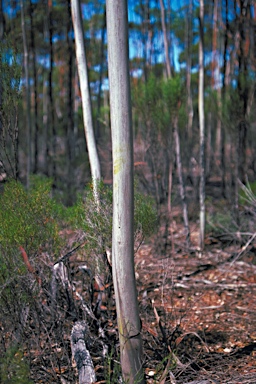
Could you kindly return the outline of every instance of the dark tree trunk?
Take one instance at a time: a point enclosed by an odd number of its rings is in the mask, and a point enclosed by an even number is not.
[[[34,100],[34,150],[34,156],[33,173],[37,173],[38,169],[38,135],[39,131],[38,116],[38,104],[37,83],[36,62],[36,52],[35,48],[34,29],[34,6],[31,0],[30,1],[30,5],[29,9],[30,13],[30,32],[31,46],[32,60],[33,80],[33,84],[34,92],[33,96]]]
[[[69,206],[73,203],[74,191],[74,179],[73,170],[75,150],[74,135],[74,119],[73,96],[73,61],[74,53],[72,41],[70,37],[70,33],[72,30],[72,21],[70,0],[67,1],[68,15],[68,23],[66,31],[66,39],[68,54],[68,75],[67,82],[68,86],[67,111],[66,143],[67,149],[67,169],[68,173],[67,178],[68,200],[67,202]]]
[[[48,137],[52,143],[50,147],[52,151],[50,158],[51,159],[50,163],[50,176],[52,176],[55,184],[56,184],[56,148],[57,134],[55,124],[54,106],[53,87],[53,69],[54,65],[53,48],[53,28],[52,5],[52,0],[48,1],[48,17],[49,39],[49,51],[50,63],[48,81],[48,94],[49,98],[48,109],[48,116],[49,116],[48,120],[50,124],[48,135]]]

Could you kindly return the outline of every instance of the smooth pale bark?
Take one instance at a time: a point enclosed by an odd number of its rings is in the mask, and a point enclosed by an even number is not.
[[[26,126],[27,132],[26,130],[27,140],[27,166],[26,173],[27,171],[26,180],[27,187],[29,187],[29,179],[31,171],[31,116],[30,105],[31,107],[30,99],[31,95],[30,94],[29,71],[29,63],[28,50],[26,34],[25,22],[24,7],[23,0],[20,1],[21,15],[22,38],[23,40],[24,62],[25,77],[26,91],[26,122],[27,128]]]
[[[119,335],[121,364],[124,381],[131,383],[144,383],[142,367],[142,353],[141,322],[139,316],[134,268],[134,238],[133,221],[134,217],[133,150],[131,103],[128,58],[128,37],[127,0],[118,1],[112,0],[107,0],[107,8],[108,63],[109,73],[110,99],[110,110],[112,134],[113,174],[113,226],[112,249],[112,267],[116,304]]]
[[[204,0],[200,0],[200,8],[199,25],[200,31],[199,46],[199,91],[198,102],[199,114],[200,146],[200,188],[199,192],[200,208],[200,229],[199,240],[200,248],[202,251],[204,247],[205,225],[205,127],[204,104],[204,45],[203,40],[204,18]]]
[[[97,190],[98,182],[101,177],[100,164],[96,145],[94,132],[93,127],[92,110],[91,106],[90,93],[85,48],[83,28],[80,0],[71,0],[71,8],[74,31],[75,37],[76,55],[80,85],[82,101],[83,116],[84,124],[84,129],[86,138],[88,153],[95,196],[96,199],[98,199],[98,194]]]
[[[188,14],[186,20],[186,52],[187,50],[186,59],[186,78],[187,100],[187,110],[188,118],[187,127],[188,137],[191,141],[192,136],[193,114],[194,116],[193,105],[192,95],[191,88],[191,36],[193,32],[192,31],[192,15],[193,7],[192,0],[190,0],[189,3],[188,10]]]

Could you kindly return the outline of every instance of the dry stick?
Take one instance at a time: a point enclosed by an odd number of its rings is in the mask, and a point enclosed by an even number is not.
[[[232,261],[230,265],[233,265],[242,254],[243,254],[250,244],[254,239],[256,236],[256,231],[247,242],[245,245],[245,246],[242,247],[242,249]]]
[[[66,261],[69,257],[70,257],[79,249],[84,246],[87,242],[88,241],[86,241],[81,244],[80,244],[72,250],[70,251],[59,259],[59,260],[54,263],[54,265],[58,264],[58,263]]]

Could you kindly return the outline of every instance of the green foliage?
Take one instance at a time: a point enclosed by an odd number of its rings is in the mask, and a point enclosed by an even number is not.
[[[0,242],[3,247],[12,248],[18,248],[18,246],[23,246],[29,254],[36,254],[40,247],[41,251],[46,249],[50,250],[57,249],[60,244],[58,235],[59,227],[56,220],[56,212],[54,206],[54,201],[50,198],[51,184],[51,180],[35,177],[31,179],[31,188],[27,191],[20,182],[12,180],[6,184],[2,195],[0,195],[0,220],[1,224],[0,231]]]
[[[110,384],[119,382],[119,380],[122,374],[120,363],[119,365],[117,361],[121,359],[120,358],[116,359],[114,357],[114,349],[112,349],[110,353],[111,354],[108,354],[105,360],[105,367],[104,372],[105,370],[105,376],[106,384]]]
[[[95,202],[92,185],[88,186],[84,194],[79,196],[76,205],[70,208],[68,208],[65,214],[67,220],[77,229],[82,229],[86,234],[87,246],[90,251],[90,254],[94,253],[95,255],[102,254],[107,248],[111,249],[112,235],[112,205],[113,193],[112,188],[109,187],[100,182],[98,187],[100,196],[100,206]],[[150,235],[153,232],[156,225],[156,212],[153,201],[151,198],[145,196],[136,191],[134,200],[135,204],[134,217],[134,221],[135,235],[143,238]]]
[[[18,57],[15,51],[11,42],[7,39],[2,41],[0,45],[0,71],[2,91],[3,104],[2,105],[2,113],[4,113],[6,108],[13,108],[17,101],[21,100],[20,84],[22,72],[22,67],[18,61]],[[8,109],[8,113],[10,112]]]
[[[254,207],[255,210],[256,206],[256,181],[254,182],[247,182],[246,185],[242,185],[239,191],[239,199],[240,203],[244,205],[246,204]]]
[[[133,102],[137,113],[142,115],[144,123],[146,124],[147,128],[151,128],[155,131],[161,132],[164,135],[170,131],[173,117],[181,114],[184,118],[184,112],[183,108],[185,105],[184,101],[185,93],[184,84],[180,76],[177,75],[169,79],[159,78],[151,74],[147,82],[145,83],[141,83],[133,89]]]
[[[13,42],[11,43],[6,37],[0,44],[0,83],[1,87],[0,120],[1,127],[0,132],[0,161],[1,167],[6,175],[10,174],[15,178],[17,178],[18,168],[18,122],[19,110],[21,103],[21,91],[20,84],[22,72],[22,68],[18,60],[17,55],[13,47]]]
[[[223,211],[217,212],[213,214],[208,214],[206,220],[207,221],[206,226],[206,232],[210,232],[214,234],[215,236],[224,235],[227,233],[232,233],[236,232],[238,228],[237,227],[231,211],[227,210],[228,211]]]
[[[4,356],[0,360],[0,382],[6,384],[34,384],[29,378],[30,374],[29,376],[30,371],[28,362],[27,362],[23,352],[20,348],[16,347],[9,347]]]

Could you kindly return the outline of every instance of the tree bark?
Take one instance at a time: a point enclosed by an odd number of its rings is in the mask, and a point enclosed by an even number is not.
[[[193,104],[191,88],[191,36],[193,32],[192,31],[192,0],[190,0],[189,3],[188,13],[188,17],[186,19],[186,48],[187,52],[186,57],[187,55],[186,62],[186,78],[187,100],[187,112],[188,116],[187,129],[188,137],[191,141],[192,137],[192,133],[193,117],[194,113],[193,108]]]
[[[100,164],[97,151],[94,132],[93,127],[92,112],[90,96],[90,92],[86,59],[84,39],[82,17],[80,4],[80,0],[71,0],[71,7],[73,24],[75,36],[76,55],[78,68],[78,73],[80,82],[80,86],[82,99],[82,104],[84,124],[84,128],[86,139],[88,152],[95,197],[98,201],[98,182],[101,177]]]
[[[54,102],[53,95],[53,69],[54,65],[53,48],[53,29],[52,0],[49,0],[47,4],[48,4],[47,12],[48,14],[48,22],[49,42],[49,46],[50,50],[49,55],[50,64],[48,80],[49,85],[48,86],[49,103],[48,104],[48,121],[50,125],[52,136],[52,148],[52,152],[50,157],[49,155],[50,163],[50,174],[53,178],[56,183],[56,152],[57,134],[55,126]],[[50,138],[49,135],[50,129],[48,133],[48,138]],[[49,124],[48,127],[49,130]]]
[[[171,78],[171,66],[170,62],[169,53],[168,41],[166,25],[165,16],[165,10],[163,0],[158,0],[160,1],[161,15],[161,21],[163,34],[164,42],[164,46],[166,62],[166,67],[167,77],[170,78]]]
[[[75,182],[73,172],[74,161],[75,155],[75,148],[74,125],[74,119],[73,94],[74,96],[73,87],[73,43],[70,34],[72,34],[72,23],[71,6],[70,1],[67,1],[67,17],[66,36],[68,69],[67,74],[67,111],[66,134],[67,162],[67,204],[71,206],[74,201],[75,194],[74,192]]]
[[[180,192],[180,196],[182,201],[183,215],[184,224],[185,228],[186,240],[188,247],[190,244],[190,231],[189,227],[188,214],[186,198],[184,185],[182,171],[182,167],[180,149],[180,141],[178,129],[178,118],[177,115],[174,119],[173,126],[173,130],[175,145],[177,168],[179,182]]]
[[[220,166],[221,152],[221,138],[222,136],[221,131],[222,129],[220,113],[221,113],[221,98],[220,75],[220,63],[218,49],[217,45],[218,39],[218,18],[219,14],[218,7],[218,0],[214,0],[213,19],[213,27],[212,50],[212,86],[213,90],[216,90],[217,94],[217,120],[215,148],[215,161],[218,167]]]
[[[141,322],[139,316],[134,268],[134,239],[133,222],[134,216],[133,151],[132,123],[128,55],[128,35],[127,0],[120,0],[117,5],[116,0],[107,0],[107,8],[108,59],[110,94],[110,111],[112,131],[113,175],[113,224],[112,247],[113,278],[115,293],[120,346],[120,353],[123,378],[129,383],[144,383],[142,367],[142,355]]]
[[[34,152],[33,173],[37,173],[38,169],[38,135],[39,131],[38,116],[38,96],[37,83],[36,60],[35,40],[34,35],[34,6],[31,0],[30,1],[29,7],[30,17],[30,31],[31,47],[32,59],[33,81],[33,96],[34,102],[33,100],[34,118],[33,128],[34,148]]]
[[[200,30],[199,45],[199,91],[198,102],[199,114],[200,146],[200,184],[199,188],[200,212],[200,236],[199,241],[201,252],[204,248],[205,222],[205,127],[204,104],[204,44],[203,40],[204,28],[204,0],[200,0],[200,7],[199,26]]]
[[[31,95],[30,94],[29,71],[29,59],[27,42],[25,22],[24,8],[24,4],[23,1],[25,0],[20,0],[21,14],[22,39],[23,39],[24,62],[25,77],[26,87],[26,109],[27,141],[27,159],[26,180],[27,188],[29,185],[29,181],[31,170],[31,106],[30,99]]]

